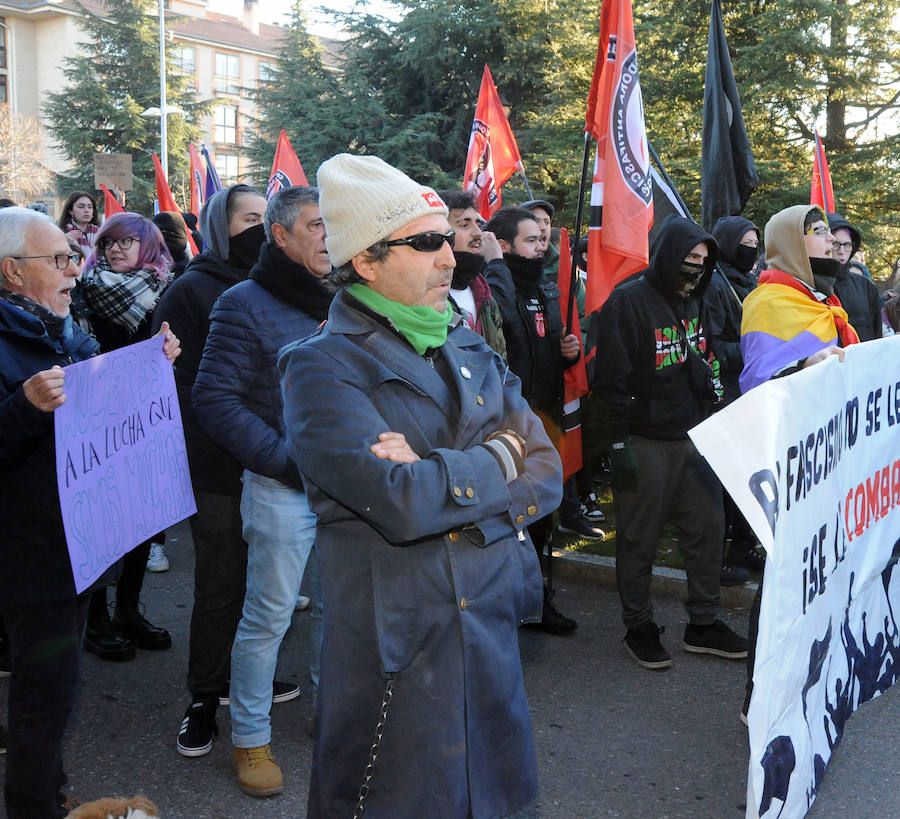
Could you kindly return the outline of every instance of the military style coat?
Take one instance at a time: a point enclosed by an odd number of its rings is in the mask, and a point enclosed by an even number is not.
[[[421,357],[390,325],[344,292],[335,297],[326,325],[317,335],[284,348],[280,357],[287,436],[319,521],[317,536],[325,610],[323,651],[308,816],[346,817],[354,814],[380,717],[386,713],[365,807],[366,817],[490,817],[511,815],[527,807],[537,796],[536,767],[518,649],[517,625],[541,618],[542,582],[536,554],[524,527],[558,507],[562,481],[559,457],[521,395],[519,380],[464,322],[450,329],[446,343]],[[510,483],[483,441],[490,433],[509,428],[523,436],[528,446],[525,472]],[[376,458],[368,449],[384,431],[401,432],[421,460],[409,465]]]

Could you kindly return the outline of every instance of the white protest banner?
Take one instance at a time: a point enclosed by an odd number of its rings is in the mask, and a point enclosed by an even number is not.
[[[162,530],[196,512],[188,466],[183,430],[172,367],[162,352],[164,340],[159,336],[65,367],[65,402],[54,411],[57,479],[63,522],[77,592],[83,591],[125,553]]]
[[[793,375],[764,383],[689,433],[757,533],[767,552],[749,725],[750,749],[746,817],[803,817],[815,799],[826,766],[851,713],[894,683],[900,661],[900,572],[893,574],[900,548],[900,336],[848,347],[843,364],[835,357]]]

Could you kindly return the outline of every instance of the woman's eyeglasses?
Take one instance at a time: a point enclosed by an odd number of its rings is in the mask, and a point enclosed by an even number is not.
[[[121,251],[128,251],[135,242],[140,242],[139,237],[123,237],[118,239],[108,238],[104,238],[97,243],[102,251],[106,251],[114,245],[118,246]]]

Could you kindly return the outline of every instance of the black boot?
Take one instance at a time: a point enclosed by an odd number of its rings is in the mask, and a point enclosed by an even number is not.
[[[111,623],[106,603],[106,588],[94,592],[91,600],[82,648],[104,660],[124,662],[134,659],[136,651],[132,640],[124,634],[118,633]]]
[[[165,650],[170,648],[172,644],[171,636],[166,629],[154,626],[142,616],[136,607],[117,604],[112,622],[115,629],[130,638],[139,648],[147,650]]]
[[[524,628],[542,631],[546,633],[560,636],[571,635],[577,628],[577,621],[564,615],[557,610],[552,602],[556,592],[545,585],[542,618],[539,623],[524,624]]]

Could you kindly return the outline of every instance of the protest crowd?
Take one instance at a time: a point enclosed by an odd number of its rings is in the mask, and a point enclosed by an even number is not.
[[[555,205],[539,198],[483,210],[485,184],[437,191],[376,157],[337,154],[318,167],[317,186],[283,185],[267,197],[244,183],[221,188],[205,199],[195,226],[190,214],[163,208],[152,220],[107,202],[105,220],[91,191],[71,191],[57,225],[44,213],[8,202],[0,211],[0,410],[3,421],[0,572],[0,676],[9,677],[6,727],[0,734],[6,759],[5,804],[9,819],[67,816],[62,740],[75,703],[81,651],[113,663],[172,647],[165,611],[147,611],[140,598],[145,572],[167,571],[165,531],[146,538],[76,594],[57,490],[53,413],[67,400],[65,367],[155,337],[173,368],[196,509],[190,520],[195,566],[183,721],[172,727],[173,746],[185,758],[208,754],[219,736],[220,706],[229,707],[236,785],[254,797],[276,796],[284,787],[272,740],[272,705],[297,698],[301,687],[277,678],[279,652],[295,611],[310,609],[310,679],[315,707],[296,727],[313,741],[308,816],[531,816],[538,795],[535,752],[518,648],[518,628],[569,638],[579,628],[552,584],[553,539],[604,540],[604,497],[615,511],[615,560],[625,651],[643,669],[668,669],[672,644],[654,616],[649,582],[664,525],[674,525],[687,574],[683,650],[746,663],[748,713],[762,582],[748,623],[726,623],[720,615],[720,587],[743,584],[766,564],[756,536],[687,432],[759,385],[838,357],[853,344],[900,332],[900,296],[879,292],[858,261],[864,237],[847,219],[816,204],[798,204],[771,215],[764,227],[724,211],[708,231],[683,214],[657,218],[645,262],[611,282],[598,310],[587,286],[600,245],[557,230]],[[580,397],[580,426],[567,423],[573,396]]]

